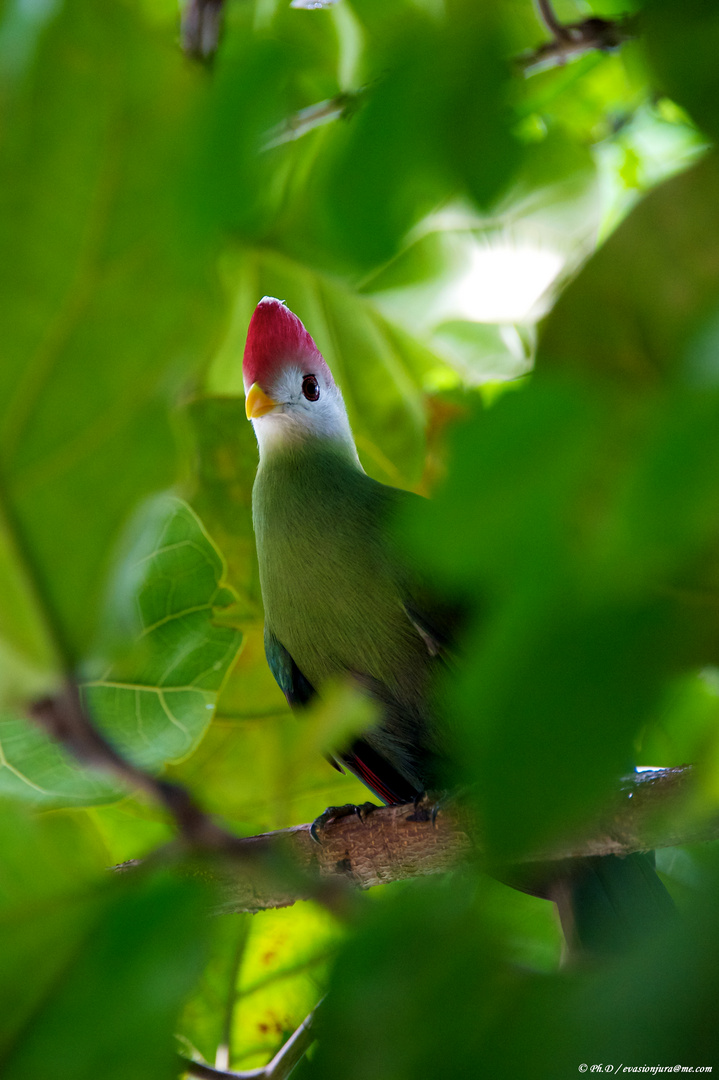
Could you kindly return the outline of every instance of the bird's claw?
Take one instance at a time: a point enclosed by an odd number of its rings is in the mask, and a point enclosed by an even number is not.
[[[448,792],[441,792],[434,794],[424,792],[416,795],[413,801],[414,808],[413,813],[408,816],[407,820],[419,822],[430,822],[434,827],[436,824],[436,819],[441,809],[446,803],[448,799]]]
[[[379,807],[369,801],[359,805],[349,803],[338,806],[330,806],[312,822],[309,832],[312,838],[318,844],[322,844],[319,834],[330,822],[339,820],[345,817],[357,816],[363,824],[369,815]]]

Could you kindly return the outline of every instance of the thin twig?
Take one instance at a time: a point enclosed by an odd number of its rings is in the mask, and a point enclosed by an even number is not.
[[[32,704],[29,711],[31,718],[37,722],[81,762],[110,773],[131,788],[140,789],[159,801],[172,815],[181,837],[190,845],[204,850],[223,848],[235,838],[228,835],[197,807],[185,789],[178,785],[155,777],[129,762],[111,745],[90,721],[86,714],[77,684],[68,679],[61,691]]]
[[[552,34],[552,39],[532,51],[515,58],[515,68],[526,76],[551,67],[565,64],[591,51],[612,51],[637,34],[634,21],[627,19],[615,22],[595,17],[573,24],[564,25],[558,22],[547,0],[537,0],[542,20]],[[352,92],[347,92],[309,106],[293,114],[267,132],[262,150],[266,151],[298,139],[319,126],[351,117],[367,91],[367,86]]]
[[[204,1063],[197,1062],[180,1055],[180,1060],[187,1076],[201,1080],[286,1080],[304,1055],[316,1037],[311,1030],[317,1008],[305,1019],[266,1066],[250,1070],[236,1071],[218,1069]]]
[[[557,18],[549,0],[536,0],[538,18],[550,33],[551,39],[532,51],[516,58],[515,65],[526,77],[551,67],[565,64],[591,51],[613,51],[637,34],[635,19],[627,18],[615,21],[594,17],[572,24],[562,24]]]
[[[535,0],[535,4],[539,19],[546,27],[554,39],[561,39],[567,35],[567,28],[560,23],[555,14],[551,5],[550,0]]]
[[[351,93],[343,93],[298,111],[270,130],[262,147],[265,151],[299,138],[316,128],[340,118],[346,118],[354,111],[364,89]]]
[[[182,846],[181,854],[194,856],[192,863],[186,863],[188,871],[216,882],[229,876],[235,883],[244,882],[242,889],[250,910],[279,906],[292,902],[298,894],[313,899],[341,918],[349,917],[354,907],[353,891],[341,879],[323,880],[316,874],[308,874],[276,843],[268,845],[262,837],[253,838],[252,842],[235,836],[222,828],[198,807],[184,787],[156,777],[142,770],[126,759],[94,726],[84,710],[79,689],[75,683],[68,681],[61,692],[32,704],[29,715],[82,763],[108,772],[130,788],[143,790],[166,808],[174,820]],[[154,852],[153,859],[164,859],[170,853],[176,858],[178,853],[171,844]],[[114,868],[121,872],[132,872],[141,862],[131,861]],[[210,867],[207,858],[208,854],[216,858]]]
[[[189,55],[202,60],[209,60],[217,50],[221,31],[224,0],[187,0],[181,19],[181,39],[183,50]]]

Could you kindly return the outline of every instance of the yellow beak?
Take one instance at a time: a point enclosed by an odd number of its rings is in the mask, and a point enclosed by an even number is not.
[[[246,414],[248,419],[258,418],[276,408],[277,403],[267,395],[256,381],[250,388],[246,396]]]

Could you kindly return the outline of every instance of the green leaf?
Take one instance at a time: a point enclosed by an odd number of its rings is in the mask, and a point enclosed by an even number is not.
[[[32,696],[40,697],[52,689],[56,679],[59,659],[53,647],[50,628],[44,620],[44,613],[33,588],[32,582],[23,571],[23,561],[15,545],[11,527],[4,518],[0,507],[0,705],[20,703]]]
[[[381,905],[342,951],[321,1016],[321,1043],[302,1076],[318,1080],[340,1075],[355,1080],[370,1074],[400,1080],[422,1075],[441,1076],[450,1060],[453,1077],[474,1077],[479,1060],[493,1079],[508,1080],[529,1076],[547,1080],[574,1075],[582,1065],[645,1067],[712,1067],[717,1053],[716,1031],[711,1023],[717,992],[717,918],[713,898],[717,883],[716,852],[712,853],[702,879],[705,897],[692,896],[685,914],[641,949],[608,963],[568,968],[549,976],[502,962],[507,929],[481,884],[470,898],[455,881],[450,889],[433,888],[401,893],[394,902]],[[513,893],[504,891],[505,907],[512,907]]]
[[[329,965],[344,935],[335,918],[324,909],[310,903],[301,903],[288,910],[265,911],[252,916],[229,916],[215,934],[212,958],[195,993],[188,1003],[183,1016],[183,1029],[190,1044],[198,1048],[207,1061],[213,1062],[219,1046],[233,1068],[249,1068],[265,1064],[319,1002],[325,990]]]
[[[225,567],[221,556],[191,509],[179,500],[162,496],[149,505],[134,523],[106,611],[107,625],[122,631],[124,644],[134,623],[137,641],[96,678],[84,683],[83,694],[91,716],[115,746],[140,767],[154,771],[189,754],[201,739],[211,720],[217,696],[242,641],[239,630],[216,624],[217,611],[235,600],[223,582]],[[0,720],[3,757],[0,781],[6,793],[56,805],[93,804],[120,794],[114,784],[79,766],[58,746],[28,721],[8,718]]]
[[[0,895],[0,946],[3,956],[0,991],[3,1013],[0,1059],[4,1076],[38,1080],[53,1073],[71,1080],[90,1080],[100,1074],[111,1079],[176,1077],[172,1033],[180,1004],[198,977],[205,952],[207,894],[193,881],[181,880],[166,873],[110,877],[73,822],[55,817],[33,822],[5,806],[1,852],[3,889]]]
[[[143,768],[156,769],[165,762],[179,760],[191,752],[208,727],[216,699],[241,643],[240,631],[217,623],[218,611],[235,602],[234,594],[224,584],[226,569],[224,560],[191,508],[176,498],[160,497],[141,516],[115,583],[107,622],[118,622],[136,606],[140,622],[137,648],[98,678],[84,683],[84,692],[89,710],[116,745]]]
[[[458,765],[475,791],[488,844],[510,857],[586,819],[632,764],[635,741],[643,725],[658,719],[670,678],[717,657],[715,588],[717,497],[713,466],[719,429],[716,397],[679,396],[647,408],[633,427],[625,424],[619,446],[611,399],[585,385],[566,384],[546,377],[503,399],[455,433],[453,465],[446,484],[433,501],[413,506],[409,540],[414,557],[445,592],[469,604],[475,618],[460,643],[461,662],[446,675],[441,691],[448,740],[454,740]],[[707,591],[692,606],[690,587]]]
[[[136,501],[173,480],[175,447],[167,416],[170,397],[207,349],[216,310],[206,241],[187,213],[187,125],[195,105],[197,79],[167,39],[148,27],[128,4],[113,0],[100,9],[71,0],[46,10],[47,20],[34,26],[33,47],[23,53],[21,71],[5,86],[3,134],[0,146],[0,304],[4,310],[3,361],[0,371],[0,501],[12,547],[0,579],[14,572],[28,618],[36,624],[30,649],[48,676],[57,669],[47,658],[50,641],[67,666],[84,655],[95,632],[104,579],[120,528]],[[8,647],[24,650],[14,630]]]
[[[641,202],[565,291],[542,327],[537,363],[539,373],[557,369],[607,379],[633,393],[665,382],[704,386],[717,384],[716,350],[712,348],[716,314],[716,280],[719,243],[719,162],[713,153],[690,170],[665,182]]]
[[[523,965],[506,965],[507,943],[521,924],[513,892],[479,880],[472,891],[464,880],[403,890],[375,907],[340,954],[328,995],[318,1018],[319,1048],[302,1075],[313,1080],[330,1080],[338,1075],[355,1080],[371,1075],[406,1080],[418,1075],[441,1076],[450,1061],[453,1077],[476,1077],[478,1060],[496,1080],[533,1076],[545,1080],[576,1074],[581,1065],[641,1067],[712,1067],[717,1051],[716,1033],[711,1020],[717,993],[717,968],[713,958],[717,937],[715,894],[717,879],[716,852],[707,852],[700,880],[706,896],[692,896],[683,915],[640,949],[605,964],[577,965],[548,976]],[[551,917],[549,903],[530,899],[527,903],[544,909],[548,923]]]
[[[440,1077],[450,1069],[453,1076],[467,1078],[477,1075],[477,1061],[482,1061],[492,1077],[499,1076],[496,1059],[488,1046],[494,1026],[521,1003],[522,983],[527,981],[526,967],[503,968],[499,961],[510,940],[519,940],[532,918],[556,957],[556,931],[552,928],[549,903],[521,896],[494,881],[477,882],[469,875],[437,883],[413,882],[411,887],[393,887],[378,904],[372,905],[337,960],[330,989],[318,1015],[319,1046],[304,1075],[317,1080],[328,1080],[341,1074],[347,1080],[359,1080],[371,1075],[394,1080],[408,1080],[419,1075]],[[511,1055],[517,1034],[507,1041],[507,1056]],[[514,1076],[532,1075],[530,1069]]]
[[[0,1060],[4,1057],[45,997],[61,980],[63,970],[82,938],[85,920],[96,917],[102,897],[97,887],[107,859],[91,832],[56,814],[37,821],[11,802],[4,800],[0,817],[0,933],[3,962],[0,968],[0,1004],[3,1020],[0,1030]]]
[[[719,75],[714,61],[719,44],[719,13],[711,0],[690,0],[682,5],[681,18],[676,19],[676,10],[668,0],[650,0],[646,4],[642,22],[649,58],[655,69],[660,89],[687,109],[692,116],[707,132],[715,137],[719,131]]]
[[[533,326],[539,310],[549,303],[551,289],[560,275],[565,276],[594,247],[600,218],[596,166],[588,149],[577,145],[555,127],[547,132],[542,125],[525,153],[522,165],[510,188],[490,214],[482,214],[459,201],[429,216],[398,255],[363,282],[362,289],[391,321],[402,326],[454,368],[465,384],[473,385],[496,378],[512,378],[527,371],[533,343]]]
[[[286,158],[290,152],[285,147],[267,154],[262,150],[273,129],[291,110],[287,79],[294,66],[294,59],[290,51],[279,42],[262,34],[253,36],[250,27],[244,25],[231,34],[218,59],[217,68],[198,119],[195,135],[195,169],[189,193],[192,201],[192,212],[205,219],[205,224],[216,228],[237,230],[244,236],[263,235],[276,210],[278,190],[274,177],[279,158]],[[252,109],[245,108],[249,99],[255,104]]]
[[[218,715],[199,747],[186,761],[170,768],[169,776],[189,788],[207,811],[228,822],[233,832],[250,835],[312,821],[328,806],[364,802],[368,795],[367,789],[350,774],[337,772],[324,758],[314,742],[311,756],[304,742],[303,718],[292,715],[286,707],[274,715],[259,713],[252,719],[229,717],[221,711],[225,700],[224,694],[218,706]],[[267,666],[263,656],[256,662]]]
[[[253,429],[246,417],[243,394],[236,396],[199,397],[189,403],[184,414],[192,444],[193,473],[188,479],[188,497],[194,509],[209,530],[227,562],[228,581],[238,596],[238,618],[244,615],[248,626],[261,621],[261,599],[252,515],[252,489],[257,466],[257,447]],[[234,385],[242,366],[236,361],[236,370],[227,372]],[[233,333],[232,345],[238,345]]]

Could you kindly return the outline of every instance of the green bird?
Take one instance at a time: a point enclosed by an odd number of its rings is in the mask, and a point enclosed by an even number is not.
[[[256,307],[249,326],[243,364],[247,416],[253,423],[261,457],[253,491],[253,515],[265,616],[265,648],[270,669],[291,706],[305,706],[333,676],[352,676],[379,706],[379,722],[336,756],[340,764],[357,776],[384,803],[403,803],[445,784],[451,776],[452,736],[435,687],[457,629],[458,606],[434,596],[420,569],[401,558],[392,540],[391,521],[405,501],[421,497],[377,482],[365,473],[359,460],[342,396],[322,355],[299,319],[279,300],[265,296]],[[541,891],[557,900],[565,931],[587,949],[606,952],[640,936],[643,927],[671,909],[671,902],[647,854],[588,860],[563,873],[560,886]]]

